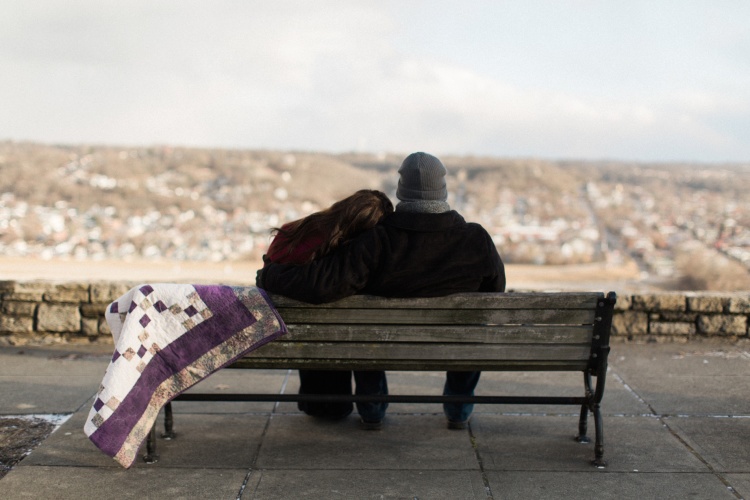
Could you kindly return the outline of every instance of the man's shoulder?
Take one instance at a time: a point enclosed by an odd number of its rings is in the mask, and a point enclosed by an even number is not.
[[[431,213],[400,211],[396,211],[385,218],[382,224],[386,227],[392,227],[410,230],[422,230],[431,231],[455,228],[457,226],[466,226],[466,221],[455,209],[447,212]]]

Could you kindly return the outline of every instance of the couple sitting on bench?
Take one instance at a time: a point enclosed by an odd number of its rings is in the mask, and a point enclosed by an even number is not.
[[[256,285],[270,292],[310,303],[330,302],[355,294],[365,294],[386,297],[433,297],[465,292],[504,292],[506,283],[503,263],[489,234],[481,225],[467,222],[447,204],[446,169],[436,156],[420,152],[407,156],[400,167],[395,212],[389,198],[379,191],[361,190],[326,209],[285,225],[276,230],[276,235],[264,257],[265,265],[257,274]],[[300,394],[352,394],[352,371],[300,370]],[[472,395],[480,376],[479,371],[448,371],[444,389],[444,395]],[[388,393],[385,371],[354,371],[357,395],[376,395]],[[352,412],[352,403],[332,402],[299,402],[300,409],[309,415],[333,419],[344,418]],[[373,430],[381,428],[388,403],[356,402],[362,429]],[[473,404],[446,403],[443,408],[450,429],[465,429],[473,409]]]

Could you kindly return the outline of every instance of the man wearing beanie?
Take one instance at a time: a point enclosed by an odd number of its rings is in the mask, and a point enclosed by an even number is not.
[[[400,200],[394,213],[386,217],[382,223],[322,258],[306,265],[266,264],[256,275],[256,285],[266,290],[310,303],[332,302],[356,293],[390,297],[432,297],[464,292],[503,292],[506,284],[504,266],[491,237],[481,225],[467,222],[447,204],[446,170],[439,158],[419,151],[406,157],[398,171],[399,179],[396,196]],[[445,395],[472,395],[480,376],[480,372],[447,372],[444,391]],[[385,371],[355,371],[356,394],[388,394]],[[387,403],[356,403],[364,429],[379,429],[386,412]],[[445,404],[444,409],[450,429],[465,428],[474,406],[469,404]],[[351,378],[351,372],[341,371],[341,378]],[[315,372],[307,372],[304,377],[315,378]]]

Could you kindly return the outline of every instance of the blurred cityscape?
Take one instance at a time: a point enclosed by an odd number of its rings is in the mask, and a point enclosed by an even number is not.
[[[332,154],[300,152],[195,149],[171,147],[135,147],[51,145],[0,141],[0,256],[88,261],[110,259],[139,259],[200,262],[231,262],[259,259],[269,245],[271,228],[321,209],[360,188],[382,189],[394,202],[398,167],[405,154]],[[443,157],[448,171],[449,203],[468,220],[481,223],[490,232],[505,262],[545,265],[636,262],[645,275],[658,276],[680,289],[750,289],[750,165],[637,164],[610,161],[588,162],[462,157]]]

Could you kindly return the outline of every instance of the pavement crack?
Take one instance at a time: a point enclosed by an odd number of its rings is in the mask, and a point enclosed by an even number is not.
[[[485,490],[488,499],[494,500],[494,498],[490,484],[489,480],[486,473],[481,455],[479,452],[478,447],[477,439],[472,429],[471,423],[469,423],[468,429],[471,443],[480,472]]]

